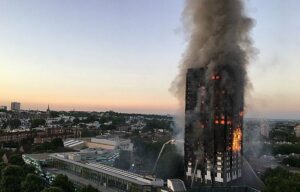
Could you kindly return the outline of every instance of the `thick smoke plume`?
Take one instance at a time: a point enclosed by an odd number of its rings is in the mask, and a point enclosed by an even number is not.
[[[248,84],[246,67],[251,56],[254,52],[249,32],[253,25],[253,20],[245,15],[244,0],[187,0],[185,8],[183,12],[183,22],[187,36],[188,43],[186,52],[184,53],[182,61],[179,67],[179,73],[171,85],[171,90],[179,100],[182,108],[180,112],[184,113],[184,109],[186,78],[186,73],[189,68],[194,68],[207,67],[206,79],[208,85],[210,79],[217,71],[222,77],[222,85],[227,90],[229,95],[236,103],[240,103],[240,99],[234,96],[236,91],[244,93]],[[183,138],[183,127],[182,133],[179,137]]]

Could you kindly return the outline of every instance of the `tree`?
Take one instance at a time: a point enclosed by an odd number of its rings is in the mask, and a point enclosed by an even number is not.
[[[10,127],[10,128],[14,129],[18,128],[21,124],[21,121],[18,119],[11,119],[11,121],[10,119],[8,123]]]
[[[174,178],[183,178],[182,172],[183,173],[184,173],[183,166],[184,168],[184,163],[183,156],[179,154],[175,146],[173,145],[167,145],[160,158],[158,162],[157,168],[156,168],[155,172],[157,176],[158,177],[163,179]]]
[[[52,149],[56,149],[60,147],[64,147],[64,146],[63,142],[61,138],[56,138],[51,141]]]
[[[45,187],[45,183],[43,179],[39,176],[34,174],[28,174],[25,179],[26,180],[22,182],[22,191],[25,192],[38,192],[42,191]]]
[[[78,192],[100,192],[98,190],[90,185],[83,187],[78,190]]]
[[[44,126],[46,123],[45,119],[35,119],[31,120],[31,128],[35,128],[40,126]]]
[[[3,162],[0,162],[0,173],[2,172],[2,171],[6,166],[7,165]],[[1,174],[0,175],[0,180],[1,182],[1,178],[2,174]]]
[[[262,191],[267,192],[283,192],[281,191],[288,192],[299,192],[300,190],[300,174],[296,173],[292,173],[288,171],[281,168],[278,168],[274,169],[268,169],[265,173],[263,179],[266,186],[264,190]]]
[[[64,119],[60,119],[57,123],[62,125],[63,124],[65,123]]]
[[[90,115],[85,119],[82,121],[85,123],[91,123],[98,120],[97,118],[98,117],[94,115]]]
[[[9,159],[9,163],[13,165],[17,165],[22,166],[25,164],[22,158],[21,154],[14,154],[10,156]]]
[[[6,129],[8,124],[7,121],[3,120],[2,121],[1,129]]]
[[[1,183],[0,181],[1,187],[1,192],[14,192],[21,191],[21,182],[23,174],[23,171],[21,167],[19,166],[13,165],[9,165],[2,170],[1,175]]]
[[[34,174],[35,172],[35,168],[33,166],[26,164],[25,163],[22,167],[23,171],[23,175],[25,176],[29,174]]]
[[[162,129],[171,130],[171,123],[172,121],[167,120],[163,120],[151,119],[153,120],[148,120],[146,125],[142,130],[142,132],[149,132],[149,131],[153,132],[155,128],[156,129]]]
[[[277,145],[273,146],[273,154],[287,154],[287,155],[292,153],[296,153],[299,154],[300,152],[300,144],[283,144],[281,145]]]
[[[61,188],[57,187],[49,187],[51,188],[46,188],[40,192],[64,192]]]
[[[293,166],[291,167],[296,167],[300,168],[300,158],[298,157],[290,157],[283,159],[282,163],[286,165]]]
[[[80,123],[79,117],[78,119],[77,117],[73,119],[73,124],[76,125]]]
[[[69,180],[67,176],[60,174],[56,176],[52,184],[54,187],[58,187],[62,189],[65,192],[74,192],[75,190],[75,188],[72,182],[70,181]]]
[[[115,125],[115,126],[124,124],[126,120],[123,116],[113,116],[112,119],[112,124]]]

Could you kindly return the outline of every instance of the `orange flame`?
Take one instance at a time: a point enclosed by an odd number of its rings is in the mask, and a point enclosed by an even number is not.
[[[232,149],[234,152],[239,152],[241,149],[241,143],[242,137],[242,133],[240,128],[236,128],[238,129],[234,130],[233,134],[233,138]]]

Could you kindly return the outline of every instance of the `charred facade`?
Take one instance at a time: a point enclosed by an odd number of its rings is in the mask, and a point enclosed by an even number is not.
[[[194,68],[188,69],[186,78],[185,133],[185,144],[184,142],[186,182],[189,186],[208,184],[226,184],[241,177],[242,175],[242,139],[243,111],[244,101],[243,103],[244,92],[236,82],[237,78],[237,74],[231,73],[230,68],[222,68],[220,67],[212,70],[205,68]]]

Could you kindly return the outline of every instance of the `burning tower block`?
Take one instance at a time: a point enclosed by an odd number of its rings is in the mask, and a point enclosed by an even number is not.
[[[206,68],[193,68],[188,70],[186,78],[185,135],[185,142],[184,146],[185,154],[184,161],[185,159],[186,184],[190,186],[208,184],[226,184],[231,181],[238,179],[242,176],[242,142],[243,122],[244,90],[235,89],[235,84],[234,74],[230,74],[230,70],[225,68],[220,68],[210,71]]]

